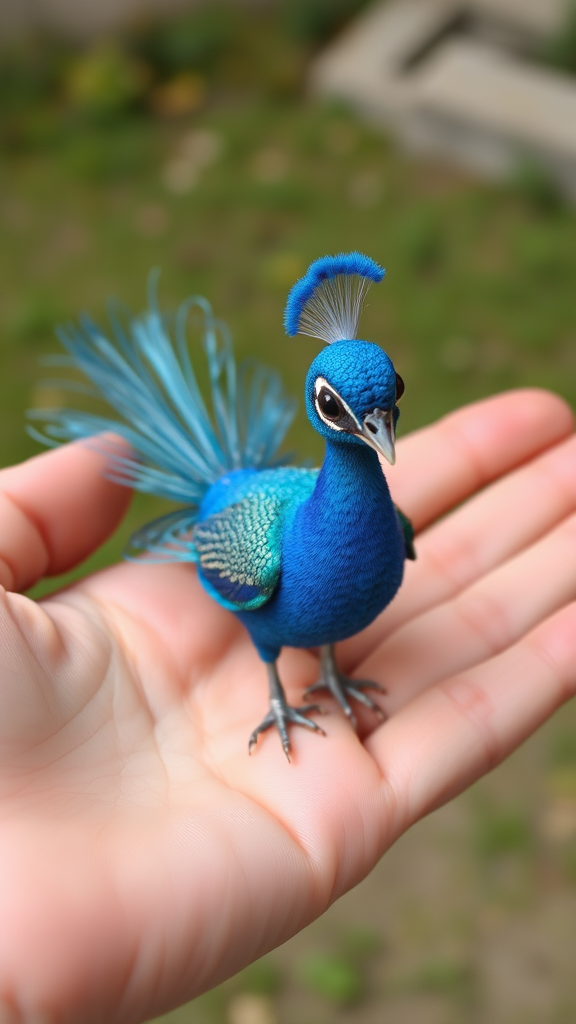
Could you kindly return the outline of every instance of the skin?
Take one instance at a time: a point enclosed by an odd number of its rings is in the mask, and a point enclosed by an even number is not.
[[[326,697],[325,738],[293,728],[293,762],[288,765],[276,734],[265,734],[249,758],[246,739],[267,704],[265,671],[242,625],[201,591],[191,567],[121,564],[91,577],[37,605],[18,593],[42,577],[69,569],[100,544],[121,519],[130,495],[103,479],[100,455],[74,444],[0,473],[0,646],[0,1021],[129,1024],[155,1015],[214,985],[298,931],[365,876],[401,832],[494,767],[574,693],[576,682],[576,445],[571,412],[558,397],[536,390],[509,393],[468,407],[399,442],[395,469],[386,468],[394,499],[412,517],[418,532],[418,562],[409,565],[399,597],[365,632],[340,646],[340,664],[352,674],[381,682],[389,691],[380,701],[391,717],[383,726],[370,713],[360,715],[360,739]],[[317,658],[310,651],[286,650],[279,665],[292,705],[316,678]]]

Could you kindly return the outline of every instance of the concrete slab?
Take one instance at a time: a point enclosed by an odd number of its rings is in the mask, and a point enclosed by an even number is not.
[[[504,22],[520,30],[528,32],[536,37],[542,38],[555,32],[562,23],[568,6],[568,0],[466,0],[466,6],[469,10],[482,17]]]
[[[431,112],[475,124],[480,128],[527,145],[548,149],[576,160],[576,84],[569,77],[534,69],[485,46],[471,41],[450,41],[439,47],[413,79],[413,99],[423,113]]]
[[[520,155],[531,157],[547,168],[570,198],[576,202],[576,85],[568,78],[538,69],[537,73],[528,66],[478,43],[453,41],[439,47],[432,58],[412,77],[413,116],[405,127],[404,140],[413,150],[450,156],[462,165],[490,176],[499,177],[513,172]]]
[[[544,36],[562,20],[565,0],[428,0],[399,0],[371,8],[314,63],[310,85],[317,94],[336,96],[352,104],[362,116],[391,131],[409,149],[442,157],[485,176],[500,177],[510,174],[521,158],[533,158],[547,169],[568,198],[576,202],[576,79],[548,70],[499,45],[490,45],[481,31],[475,39],[475,16],[487,19],[494,10],[494,35],[498,38],[499,27],[515,27],[521,39]]]
[[[414,0],[410,4],[402,1],[391,4],[379,4],[370,9],[316,59],[312,66],[309,80],[312,91],[318,94],[339,97],[358,107],[360,113],[373,117],[379,123],[396,123],[410,103],[410,85],[403,75],[406,65],[435,37],[447,29],[459,12],[458,0]]]

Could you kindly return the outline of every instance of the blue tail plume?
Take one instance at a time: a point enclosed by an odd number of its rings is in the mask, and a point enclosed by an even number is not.
[[[226,325],[215,319],[208,301],[196,295],[183,303],[173,317],[160,314],[152,287],[149,311],[127,321],[117,306],[110,308],[111,341],[88,316],[57,333],[68,354],[50,360],[51,365],[81,370],[93,386],[88,388],[69,381],[56,383],[104,399],[117,415],[96,415],[73,409],[32,410],[28,418],[42,423],[41,431],[29,426],[30,434],[51,447],[61,442],[112,432],[128,442],[129,450],[99,437],[93,442],[109,456],[108,476],[113,480],[145,492],[187,504],[177,524],[174,513],[165,518],[165,530],[148,528],[148,534],[135,535],[136,546],[159,554],[178,537],[178,526],[191,530],[197,508],[211,484],[231,469],[268,468],[287,462],[276,454],[294,415],[296,403],[284,394],[279,374],[251,360],[236,366]],[[192,364],[187,337],[187,326],[192,314],[198,323],[209,372],[209,408],[202,396]]]

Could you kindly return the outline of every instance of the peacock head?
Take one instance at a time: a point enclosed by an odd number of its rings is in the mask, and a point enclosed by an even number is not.
[[[285,331],[292,336],[299,333],[322,339],[329,345],[312,362],[306,378],[306,404],[308,416],[313,427],[328,440],[341,444],[368,445],[393,464],[395,460],[395,433],[399,410],[397,404],[404,390],[404,384],[386,353],[376,344],[355,338],[364,296],[371,283],[381,281],[385,272],[377,263],[360,253],[354,253],[326,256],[312,263],[306,274],[291,290],[285,312]]]

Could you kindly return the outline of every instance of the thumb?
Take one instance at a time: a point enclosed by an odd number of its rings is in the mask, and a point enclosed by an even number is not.
[[[81,562],[103,543],[114,530],[124,515],[130,500],[130,489],[105,479],[106,455],[83,443],[73,443],[39,455],[20,465],[0,470],[0,584],[8,590],[25,590],[43,577],[65,572]]]

